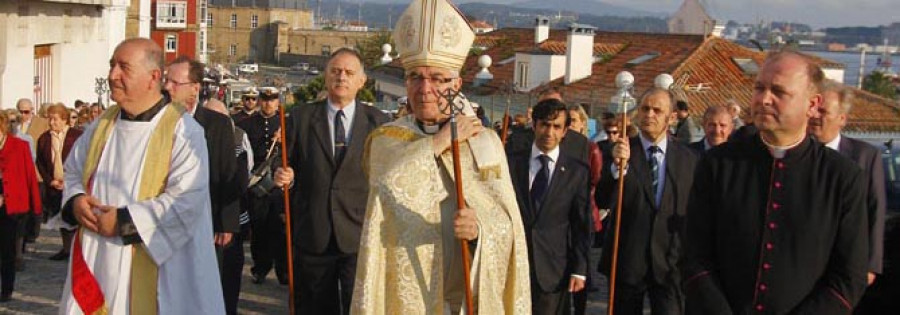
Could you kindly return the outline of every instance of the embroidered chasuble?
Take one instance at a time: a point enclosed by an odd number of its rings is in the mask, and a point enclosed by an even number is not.
[[[213,244],[208,183],[208,159],[203,129],[177,105],[167,105],[148,121],[121,120],[118,107],[112,107],[96,122],[87,127],[84,134],[76,142],[66,162],[64,201],[78,194],[93,195],[102,204],[127,209],[143,242],[124,246],[121,236],[104,237],[82,228],[75,241],[59,314],[224,314],[224,305]]]
[[[351,314],[459,314],[464,303],[464,288],[460,242],[453,234],[453,220],[457,210],[451,153],[448,149],[439,159],[434,156],[431,136],[422,132],[410,116],[376,129],[367,140],[364,167],[369,174],[370,190],[362,233]],[[501,143],[493,132],[485,131],[472,140],[460,144],[464,194],[469,207],[477,211],[479,236],[473,250],[471,280],[477,314],[527,314],[531,312],[529,272],[524,232]]]

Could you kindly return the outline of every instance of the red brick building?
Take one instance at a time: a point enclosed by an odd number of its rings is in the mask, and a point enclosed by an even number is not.
[[[184,56],[204,60],[198,53],[199,48],[204,46],[201,40],[201,29],[205,29],[205,23],[201,25],[202,20],[197,17],[206,15],[200,10],[205,11],[205,0],[151,0],[151,38],[164,49],[165,61],[169,62],[180,56]]]

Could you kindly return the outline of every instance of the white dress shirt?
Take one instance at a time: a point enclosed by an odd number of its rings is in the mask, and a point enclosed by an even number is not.
[[[839,133],[836,138],[831,141],[825,144],[825,146],[830,148],[836,151],[838,151],[841,138],[841,136]]]
[[[548,166],[548,177],[547,179],[548,187],[551,180],[559,157],[560,151],[558,146],[549,152],[544,153],[533,144],[529,161],[529,189],[530,189],[536,176],[542,167],[541,163],[538,157],[543,154],[549,157]]]

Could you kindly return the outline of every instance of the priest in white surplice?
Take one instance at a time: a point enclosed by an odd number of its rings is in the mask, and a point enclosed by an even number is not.
[[[97,121],[88,126],[65,163],[64,220],[82,225],[73,245],[68,274],[60,306],[60,314],[225,314],[214,248],[208,182],[207,150],[202,127],[186,114],[181,106],[166,103],[160,92],[164,67],[161,48],[149,39],[129,39],[119,44],[110,61],[109,83],[113,100],[120,105],[109,108]]]

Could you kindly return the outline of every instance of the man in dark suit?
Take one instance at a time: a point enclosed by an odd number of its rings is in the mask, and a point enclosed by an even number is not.
[[[228,116],[218,113],[198,104],[204,68],[203,64],[186,57],[179,57],[166,67],[165,83],[164,87],[174,103],[181,103],[185,108],[203,128],[209,154],[210,195],[213,223],[214,239],[218,256],[220,273],[227,313],[236,315],[242,265],[242,257],[222,257],[224,247],[241,246],[239,217],[240,213],[239,199],[241,188],[235,177],[237,166],[234,151],[234,137],[232,123]],[[240,260],[241,266],[234,266]],[[231,273],[225,274],[226,269]]]
[[[694,142],[688,145],[692,149],[696,152],[701,155],[709,149],[727,141],[734,128],[733,122],[733,118],[727,108],[723,106],[714,106],[707,107],[703,117],[704,138],[699,141]]]
[[[852,91],[841,84],[833,81],[826,81],[822,88],[823,103],[818,108],[818,115],[810,118],[808,130],[817,140],[832,149],[839,151],[842,155],[851,159],[868,175],[867,192],[867,201],[869,236],[869,253],[867,282],[870,286],[883,270],[883,244],[886,204],[886,196],[884,174],[884,170],[879,150],[873,146],[862,141],[844,136],[840,134],[847,121],[847,117],[852,107]]]
[[[356,100],[357,93],[366,81],[362,59],[356,51],[343,48],[333,53],[325,68],[325,86],[328,92],[327,100],[309,105],[297,106],[290,114],[287,133],[290,169],[277,169],[275,181],[279,185],[292,183],[294,169],[298,172],[298,182],[292,185],[292,215],[295,237],[297,280],[299,284],[297,314],[347,314],[352,296],[358,248],[368,195],[368,184],[362,168],[362,157],[366,139],[372,130],[389,121],[389,117],[376,108],[360,104]]]
[[[614,160],[626,160],[621,218],[611,216],[611,224],[621,220],[620,232],[618,236],[618,255],[615,309],[616,314],[642,314],[644,295],[649,294],[653,314],[680,314],[683,310],[683,300],[680,287],[681,281],[678,262],[682,252],[681,235],[687,208],[688,194],[693,181],[693,173],[697,158],[693,151],[667,135],[668,127],[675,118],[673,97],[670,91],[654,88],[644,94],[637,109],[636,122],[640,131],[639,136],[628,140],[620,139],[614,144],[612,156]],[[611,172],[605,172],[598,188],[600,192],[616,194],[618,189],[617,180],[620,175],[616,167],[611,164]],[[611,252],[607,251],[602,255],[600,271],[609,276],[611,267]],[[603,249],[612,249],[613,234],[608,234]]]
[[[555,99],[541,101],[534,107],[532,120],[535,139],[530,149],[514,153],[509,160],[512,179],[522,217],[529,250],[529,261],[531,268],[532,308],[534,314],[568,314],[570,307],[570,294],[584,289],[587,272],[587,257],[591,241],[590,234],[591,220],[588,187],[588,166],[560,150],[560,143],[568,127],[570,120],[565,104]]]

